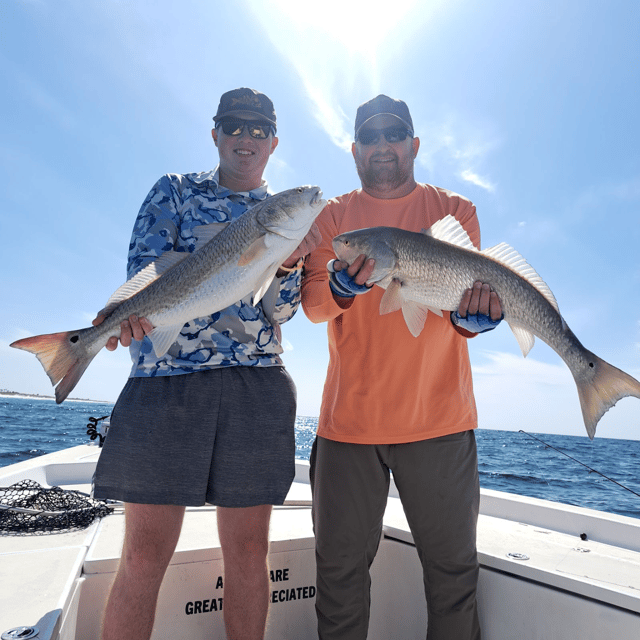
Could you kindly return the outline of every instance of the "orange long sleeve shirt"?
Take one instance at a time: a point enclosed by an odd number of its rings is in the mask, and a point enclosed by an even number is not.
[[[307,316],[313,323],[328,322],[329,362],[318,425],[318,435],[335,441],[365,444],[387,444],[417,441],[477,428],[477,416],[466,340],[453,328],[447,312],[442,318],[430,312],[422,332],[416,339],[408,331],[401,310],[381,316],[378,308],[384,291],[375,285],[370,292],[355,297],[352,305],[346,310],[337,305],[329,287],[326,264],[335,257],[331,244],[333,237],[344,232],[366,227],[391,226],[417,232],[449,214],[459,220],[476,246],[480,247],[480,232],[474,205],[468,200],[449,191],[425,184],[419,184],[410,194],[402,198],[387,200],[373,198],[360,189],[331,200],[316,221],[323,237],[322,243],[306,260],[302,288],[302,305]]]

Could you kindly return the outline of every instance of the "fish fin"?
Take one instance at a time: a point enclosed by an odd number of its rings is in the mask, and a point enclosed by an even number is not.
[[[524,357],[526,357],[534,345],[535,341],[535,336],[531,331],[522,326],[509,322],[508,323],[520,347]]]
[[[205,225],[201,225],[193,228],[192,233],[195,239],[195,250],[199,249],[215,237],[231,223],[228,222],[221,222],[217,223],[212,223]]]
[[[402,307],[402,311],[405,321],[410,332],[414,337],[418,337],[422,331],[428,314],[428,308],[413,301],[406,301]]]
[[[269,269],[262,280],[258,283],[259,287],[254,291],[253,300],[253,305],[256,306],[267,292],[269,290],[270,286],[274,280],[275,271],[277,271],[277,265],[275,270]],[[274,302],[274,308],[275,306],[275,300]]]
[[[245,266],[263,255],[267,251],[268,247],[267,237],[266,234],[261,236],[251,244],[238,260],[238,266]]]
[[[505,243],[501,243],[481,251],[484,256],[492,259],[500,263],[515,272],[530,283],[555,309],[559,314],[559,306],[553,294],[547,284],[519,253],[509,245]]]
[[[394,278],[385,291],[382,297],[380,304],[379,313],[383,315],[397,311],[401,309],[404,303],[401,291],[402,287],[402,283],[398,279]]]
[[[22,339],[14,342],[9,346],[33,353],[41,363],[53,386],[57,386],[55,390],[56,403],[61,404],[76,385],[99,350],[94,353],[87,349],[78,339],[79,330],[52,334],[40,335]]]
[[[587,351],[586,355],[589,360],[589,364],[594,371],[594,376],[588,381],[576,381],[584,422],[589,438],[593,440],[597,424],[603,415],[621,399],[628,396],[640,397],[640,383],[636,379]]]
[[[271,224],[263,224],[264,228],[271,233],[275,235],[279,236],[288,240],[294,240],[299,238],[301,234],[301,230],[298,228],[290,228],[284,227],[279,224],[269,225]],[[301,236],[304,237],[306,233]]]
[[[117,289],[108,300],[103,310],[98,313],[102,315],[108,315],[119,305],[125,300],[128,299],[157,279],[170,269],[184,260],[191,254],[187,252],[168,251],[161,255],[158,259],[151,263]]]
[[[184,326],[184,322],[178,325],[168,325],[155,327],[151,333],[147,335],[152,342],[154,351],[158,358],[162,357],[170,348],[176,340],[181,331]]]
[[[468,234],[459,221],[454,216],[448,215],[437,221],[428,229],[422,231],[423,234],[430,236],[438,240],[470,250],[475,251],[479,251],[473,244]]]
[[[55,392],[56,403],[59,404],[64,401],[75,387],[93,359],[96,354],[92,354],[88,359],[75,361],[67,373],[56,387]]]
[[[274,277],[273,276],[265,292],[264,291],[259,299],[262,305],[265,315],[271,324],[275,326],[274,321],[275,310],[280,288],[280,280]],[[254,296],[254,305],[257,305],[258,301],[257,302]],[[257,293],[261,293],[263,284]]]

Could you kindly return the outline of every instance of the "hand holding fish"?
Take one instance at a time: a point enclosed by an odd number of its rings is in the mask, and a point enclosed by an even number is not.
[[[466,337],[470,337],[495,329],[503,318],[502,306],[498,296],[489,284],[477,280],[472,288],[466,289],[462,297],[457,310],[451,313],[451,320],[461,334]]]
[[[118,347],[118,339],[123,347],[129,347],[133,339],[140,341],[152,332],[154,328],[153,324],[145,318],[139,318],[133,313],[128,319],[121,322],[121,330],[120,337],[114,336],[110,337],[105,346],[106,350],[113,351]],[[92,322],[93,327],[101,324],[107,316],[103,315],[101,310]]]
[[[322,236],[317,226],[314,222],[308,232],[294,252],[282,263],[283,270],[287,270],[293,268],[299,260],[301,258],[303,258],[317,248],[322,240]]]
[[[350,307],[356,295],[366,293],[371,289],[373,285],[368,285],[367,282],[373,271],[375,264],[375,260],[371,259],[367,259],[367,255],[361,254],[354,261],[351,265],[345,261],[337,259],[331,260],[327,265],[327,269],[329,273],[329,285],[336,301],[340,307],[345,308]]]
[[[476,281],[473,286],[465,291],[458,307],[458,312],[460,316],[474,315],[478,314],[488,316],[494,321],[500,319],[502,315],[502,307],[498,295],[491,288],[489,284]]]
[[[366,255],[362,254],[350,265],[345,261],[335,260],[333,264],[335,271],[340,271],[346,268],[349,276],[359,285],[365,285],[372,274],[375,264],[375,259],[367,259]]]

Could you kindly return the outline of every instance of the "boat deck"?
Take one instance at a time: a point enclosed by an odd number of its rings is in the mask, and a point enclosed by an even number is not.
[[[512,638],[640,638],[640,521],[547,502],[483,490],[478,531],[480,565],[479,604],[484,640]],[[39,639],[89,640],[97,637],[100,614],[119,559],[124,529],[123,510],[119,506],[113,514],[81,531],[48,535],[0,536],[0,602],[0,633],[12,627],[33,625],[40,628]],[[188,508],[180,539],[162,588],[154,638],[205,638],[218,628],[222,635],[223,571],[214,507]],[[300,462],[288,500],[294,505],[274,509],[270,534],[271,608],[268,638],[315,638],[315,563],[307,464]],[[384,521],[384,538],[372,570],[371,638],[424,638],[426,623],[421,569],[399,498],[392,487]],[[48,456],[46,467],[37,458],[0,471],[0,487],[28,476],[42,484],[87,491],[99,449],[86,445]],[[571,636],[566,636],[567,618],[571,619]]]

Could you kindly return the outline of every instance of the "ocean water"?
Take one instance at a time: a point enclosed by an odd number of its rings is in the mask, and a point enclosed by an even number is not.
[[[481,487],[555,501],[633,517],[640,518],[640,441],[596,438],[592,442],[585,436],[563,436],[480,429],[476,431]],[[87,427],[90,417],[98,418],[110,414],[113,405],[104,403],[69,401],[57,406],[53,400],[0,396],[0,467],[72,446],[88,442]],[[315,434],[318,419],[311,417],[298,417],[296,423],[297,458],[308,459]]]

